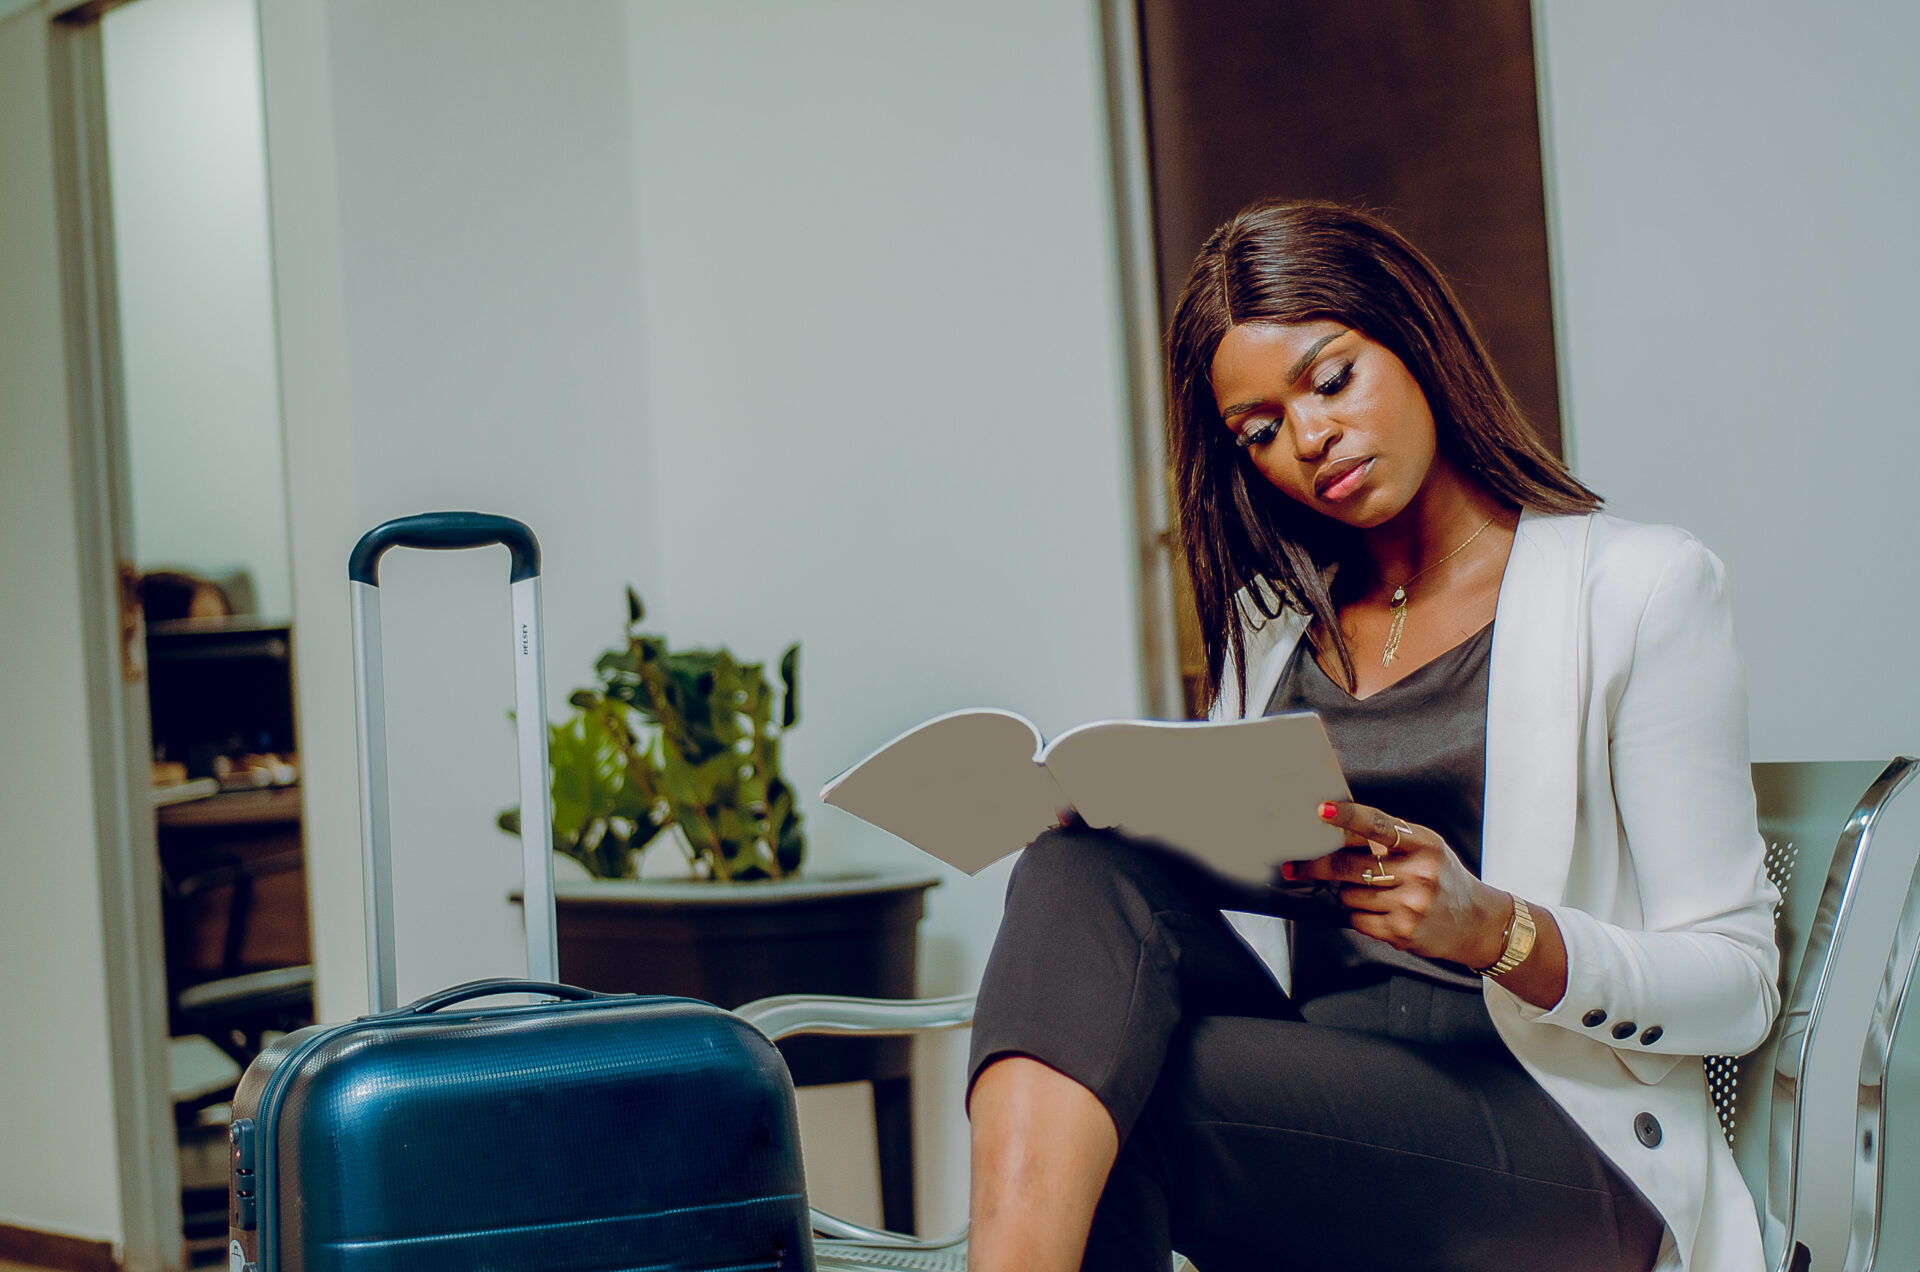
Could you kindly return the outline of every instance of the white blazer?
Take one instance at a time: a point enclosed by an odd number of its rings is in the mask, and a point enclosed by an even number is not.
[[[1637,525],[1604,515],[1548,516],[1522,515],[1499,595],[1488,690],[1482,878],[1552,912],[1567,945],[1568,988],[1553,1009],[1534,1008],[1491,981],[1483,981],[1490,1016],[1515,1057],[1664,1216],[1668,1230],[1658,1268],[1713,1272],[1755,1272],[1764,1262],[1756,1211],[1718,1126],[1699,1056],[1744,1053],[1762,1042],[1779,1007],[1773,909],[1778,895],[1766,876],[1750,777],[1746,693],[1720,561],[1691,535],[1672,527]],[[1307,624],[1306,616],[1284,610],[1282,617],[1247,628],[1248,705],[1263,710]],[[1233,923],[1286,983],[1285,924],[1267,916],[1233,915]],[[1238,683],[1228,670],[1215,719],[1239,717]]]

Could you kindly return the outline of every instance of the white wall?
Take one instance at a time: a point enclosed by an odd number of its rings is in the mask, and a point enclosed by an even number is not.
[[[262,9],[276,265],[279,277],[309,841],[322,1014],[336,1018],[360,1006],[359,878],[343,560],[355,533],[382,518],[434,506],[477,506],[526,518],[546,545],[550,691],[557,704],[622,627],[622,584],[636,584],[671,637],[766,658],[801,640],[803,721],[786,753],[804,791],[909,723],[956,704],[1009,702],[1051,729],[1136,708],[1125,447],[1094,8],[1076,3],[904,8],[879,2],[804,6],[579,3],[557,24],[548,9],[509,2],[387,6],[363,0],[268,0]],[[386,599],[403,993],[520,965],[518,920],[502,898],[518,872],[514,845],[490,825],[513,792],[503,557],[389,558]],[[959,1044],[929,1048],[922,1088],[923,1224],[957,1223],[965,1207]],[[924,989],[971,987],[997,921],[1003,870],[975,882],[953,877],[931,899]],[[847,1100],[808,1113],[815,1190],[831,1200],[840,1175],[872,1170],[870,1142],[833,1125],[853,1108]],[[814,868],[908,860],[903,849],[808,801]]]
[[[1022,0],[939,7],[859,0],[792,6],[701,0],[637,0],[629,7],[648,402],[654,445],[660,577],[655,615],[676,640],[723,643],[765,659],[800,639],[802,721],[784,752],[804,802],[812,867],[930,865],[896,840],[810,798],[825,780],[904,728],[959,705],[1012,705],[1047,730],[1140,711],[1115,263],[1095,6]],[[965,1215],[964,1038],[923,1044],[919,1086],[922,1230],[956,1226]],[[922,991],[939,994],[974,988],[997,926],[1006,868],[971,879],[944,868],[923,929]]]
[[[284,477],[272,308],[258,40],[253,0],[143,0],[111,12],[101,21],[135,547],[142,568],[183,567],[212,575],[243,567],[254,578],[257,613],[282,618],[291,612]]]
[[[1920,748],[1920,666],[1910,638],[1920,627],[1920,522],[1911,492],[1920,467],[1919,249],[1912,229],[1920,188],[1914,138],[1920,115],[1920,8],[1899,0],[1856,0],[1832,5],[1744,0],[1689,4],[1541,2],[1563,356],[1575,466],[1621,516],[1687,525],[1727,561],[1750,678],[1755,756],[1774,759],[1883,757]]]
[[[624,622],[623,583],[651,584],[650,474],[638,411],[634,228],[621,11],[612,2],[570,5],[564,24],[541,6],[505,2],[392,5],[295,1],[262,8],[285,377],[312,901],[323,1016],[339,1018],[363,1004],[358,830],[345,560],[356,535],[379,520],[434,508],[480,508],[526,519],[543,541],[550,692],[560,699]],[[516,801],[505,553],[393,554],[383,570],[403,997],[474,976],[523,972],[524,931],[506,893],[519,880],[518,844],[493,828],[496,811]]]
[[[118,1243],[123,1232],[117,1173],[91,759],[82,650],[84,645],[47,73],[47,15],[37,7],[0,21],[0,347],[0,543],[0,595],[6,596],[9,638],[0,652],[0,887],[0,1166],[0,1223]]]

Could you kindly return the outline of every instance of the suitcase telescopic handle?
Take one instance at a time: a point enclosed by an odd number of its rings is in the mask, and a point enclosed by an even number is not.
[[[499,545],[507,547],[511,555],[511,581],[516,583],[539,575],[539,546],[530,528],[518,520],[493,514],[453,511],[429,513],[389,520],[365,534],[356,545],[349,559],[349,579],[377,587],[379,560],[392,547],[440,550],[465,549]]]
[[[427,1015],[473,999],[512,994],[525,994],[572,1001],[583,1001],[614,996],[559,983],[512,978],[496,978],[465,983],[428,995],[387,1015]]]
[[[552,865],[550,779],[542,654],[538,542],[526,524],[508,517],[474,512],[432,512],[388,521],[363,535],[348,560],[355,637],[356,701],[360,733],[361,806],[370,1011],[381,1013],[398,1005],[395,947],[384,675],[380,645],[379,559],[394,546],[442,550],[504,545],[511,554],[515,718],[518,746],[529,980],[545,987],[559,979]]]

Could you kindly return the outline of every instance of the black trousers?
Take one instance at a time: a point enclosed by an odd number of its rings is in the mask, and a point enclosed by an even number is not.
[[[1272,893],[1223,880],[1175,854],[1107,832],[1078,828],[1050,831],[1028,848],[1012,874],[1005,914],[978,996],[969,1079],[994,1059],[1015,1053],[1035,1058],[1088,1087],[1112,1114],[1122,1145],[1095,1216],[1083,1268],[1089,1272],[1165,1272],[1176,1248],[1205,1272],[1262,1269],[1468,1270],[1645,1271],[1653,1266],[1664,1227],[1660,1216],[1505,1050],[1476,995],[1404,977],[1294,1005],[1222,916],[1222,909],[1280,912]]]

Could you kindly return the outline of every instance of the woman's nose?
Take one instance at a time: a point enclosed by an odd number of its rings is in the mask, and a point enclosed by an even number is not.
[[[1300,462],[1310,463],[1320,460],[1340,434],[1337,422],[1330,416],[1321,411],[1296,412],[1291,422],[1296,457]]]

